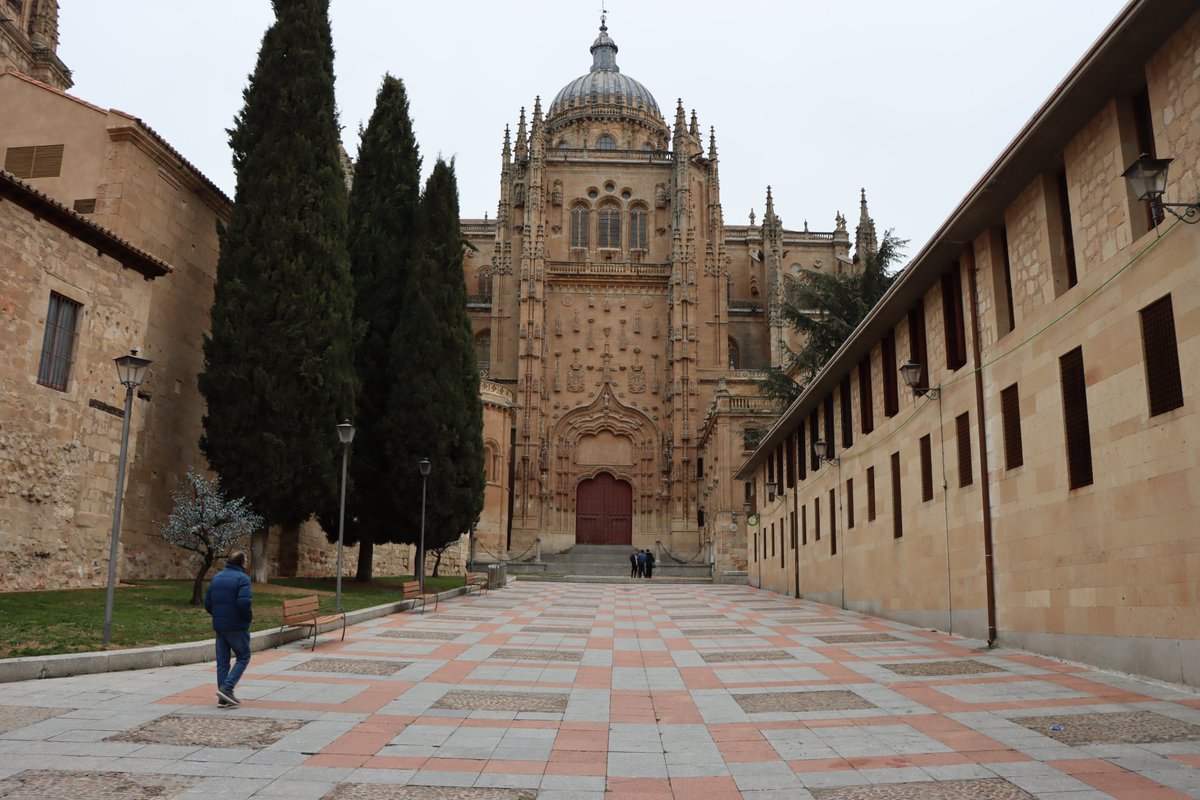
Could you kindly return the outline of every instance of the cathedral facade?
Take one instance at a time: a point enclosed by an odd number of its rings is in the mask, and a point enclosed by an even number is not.
[[[678,102],[669,126],[652,93],[617,67],[618,48],[602,20],[589,71],[565,84],[545,110],[538,98],[528,119],[523,108],[515,132],[505,130],[500,169],[500,201],[495,220],[463,220],[463,231],[470,244],[464,265],[481,374],[512,392],[507,425],[488,423],[489,499],[476,536],[489,555],[521,556],[536,546],[558,551],[576,544],[619,544],[693,554],[706,544],[701,433],[716,392],[756,394],[757,369],[785,363],[791,338],[777,311],[787,282],[810,270],[837,272],[856,268],[845,220],[839,213],[830,232],[784,230],[768,188],[762,224],[726,225],[722,206],[716,137]],[[863,199],[858,249],[875,241]]]

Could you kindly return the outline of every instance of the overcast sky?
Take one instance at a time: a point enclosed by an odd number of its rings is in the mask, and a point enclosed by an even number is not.
[[[766,185],[772,185],[777,209],[787,227],[832,231],[837,210],[857,222],[859,187],[865,187],[878,230],[894,227],[916,252],[1125,4],[1120,0],[776,0],[715,1],[607,0],[609,32],[619,47],[619,68],[648,87],[671,124],[677,97],[697,112],[702,128],[716,127],[726,223],[744,224],[752,207],[761,219]],[[519,2],[372,0],[332,0],[331,14],[336,55],[337,95],[346,148],[356,155],[358,126],[369,118],[382,74],[387,71],[405,80],[426,171],[438,154],[456,158],[463,217],[495,216],[503,129],[540,94],[545,109],[562,86],[589,69],[601,0],[526,0]],[[241,93],[272,15],[269,0],[60,0],[60,55],[74,74],[73,95],[139,116],[232,197],[235,184],[225,133],[241,104]]]

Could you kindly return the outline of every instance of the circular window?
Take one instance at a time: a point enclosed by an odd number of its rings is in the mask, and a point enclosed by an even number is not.
[[[626,189],[622,191],[621,196],[624,200],[630,200],[632,196],[630,189]]]
[[[587,196],[591,199],[595,200],[598,196],[598,190],[594,188],[588,190]]]
[[[615,184],[610,181],[605,183],[604,188],[607,193],[612,193],[615,189]]]

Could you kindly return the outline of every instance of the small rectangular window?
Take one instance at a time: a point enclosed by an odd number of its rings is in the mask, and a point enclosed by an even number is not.
[[[951,270],[941,277],[942,303],[946,348],[947,368],[955,371],[966,364],[966,346],[965,325],[961,270],[958,262],[954,262]]]
[[[754,561],[757,563],[759,560],[759,540],[757,534],[753,534],[754,546]]]
[[[1078,284],[1075,244],[1073,234],[1073,225],[1069,197],[1066,169],[1059,171],[1056,177],[1057,196],[1061,225],[1060,235],[1062,243],[1067,288],[1073,287]]]
[[[922,502],[932,501],[934,494],[933,473],[931,451],[931,435],[927,434],[919,439],[922,487]]]
[[[866,471],[867,489],[867,505],[868,521],[875,521],[877,514],[875,484],[875,474],[874,467],[868,467]]]
[[[898,368],[896,362],[895,331],[889,331],[881,341],[881,347],[884,393],[884,410],[887,417],[894,417],[899,412],[898,389]]]
[[[45,326],[37,383],[61,391],[67,391],[75,356],[81,304],[55,292],[51,292]]]
[[[1023,460],[1022,428],[1019,404],[1018,385],[1015,383],[1001,391],[1001,409],[1005,448],[1005,457],[1006,471],[1022,466]]]
[[[773,557],[776,553],[775,532],[775,525],[773,522],[770,527],[771,556]]]
[[[786,534],[786,518],[780,520],[779,527],[779,546],[780,564],[781,568],[786,568],[786,544],[785,540]]]
[[[821,524],[820,501],[820,497],[815,497],[813,501],[814,513],[814,533],[815,541],[820,541],[821,537]]]
[[[992,280],[993,300],[998,337],[1003,337],[1015,328],[1015,317],[1008,235],[1006,226],[1002,226],[989,232],[990,255],[989,259]]]
[[[807,505],[803,505],[800,507],[801,517],[801,546],[807,545],[808,539],[807,512]]]
[[[956,434],[959,484],[960,488],[971,485],[973,481],[973,472],[971,454],[969,412],[956,416]]]
[[[851,384],[850,377],[848,373],[841,381],[839,390],[842,438],[842,449],[850,448],[853,443],[853,430]]]
[[[831,555],[837,555],[837,532],[836,509],[836,489],[830,489],[829,496],[829,507]]]
[[[1086,396],[1086,384],[1082,348],[1078,347],[1060,358],[1060,367],[1063,401],[1064,424],[1066,436],[1069,480],[1071,490],[1093,484],[1093,473],[1089,423]]]
[[[785,457],[785,471],[786,487],[790,489],[794,487],[796,481],[795,458],[795,437],[793,433],[788,438],[784,447]]]
[[[697,457],[696,463],[697,467],[697,478],[701,480],[704,476],[704,457]]]
[[[1140,314],[1150,417],[1184,406],[1184,401],[1171,295],[1169,294],[1140,310]]]
[[[900,458],[899,451],[891,455],[893,534],[894,538],[901,538],[903,534],[902,505],[901,491]]]
[[[860,361],[858,369],[860,405],[860,429],[863,435],[870,434],[873,430],[873,404],[871,359],[869,354]]]
[[[836,445],[836,435],[834,431],[835,424],[834,401],[833,394],[828,394],[823,401],[825,435],[826,449],[824,455],[828,457],[832,457],[836,455],[835,451]]]
[[[854,499],[853,478],[847,478],[846,483],[846,508],[847,528],[852,530],[855,526]]]
[[[775,474],[781,490],[786,488],[784,469],[784,456],[785,444],[776,448],[774,455],[776,465]]]
[[[797,427],[797,447],[796,454],[799,478],[802,481],[807,478],[807,467],[808,457],[806,447],[806,433],[803,423]]]
[[[797,548],[798,533],[797,528],[797,516],[794,509],[790,512],[791,532],[791,548],[794,552]]]
[[[64,150],[64,144],[44,145],[7,148],[4,169],[20,179],[33,179],[49,177],[56,177],[60,176]]]
[[[927,351],[925,313],[923,301],[908,310],[909,353],[911,361],[921,365],[921,369],[918,386],[923,387],[930,387]]]
[[[810,415],[809,422],[811,445],[810,449],[811,469],[815,472],[819,470],[820,466],[817,452],[816,443],[820,438],[818,413],[816,409],[813,409]]]
[[[78,199],[73,202],[73,209],[80,214],[94,214],[96,210],[97,198],[88,198],[86,199]]]

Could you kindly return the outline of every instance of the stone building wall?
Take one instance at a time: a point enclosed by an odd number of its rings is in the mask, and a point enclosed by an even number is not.
[[[116,242],[107,234],[88,228],[85,222],[5,176],[0,177],[5,196],[0,204],[0,304],[0,408],[0,563],[0,590],[59,588],[102,585],[106,578],[125,390],[118,382],[112,358],[140,345],[147,325],[153,286],[145,274],[97,251],[97,241]],[[65,391],[37,383],[47,314],[52,291],[80,304],[73,364]],[[147,401],[134,399],[129,451],[135,455],[143,434]],[[22,205],[32,197],[37,207]]]

